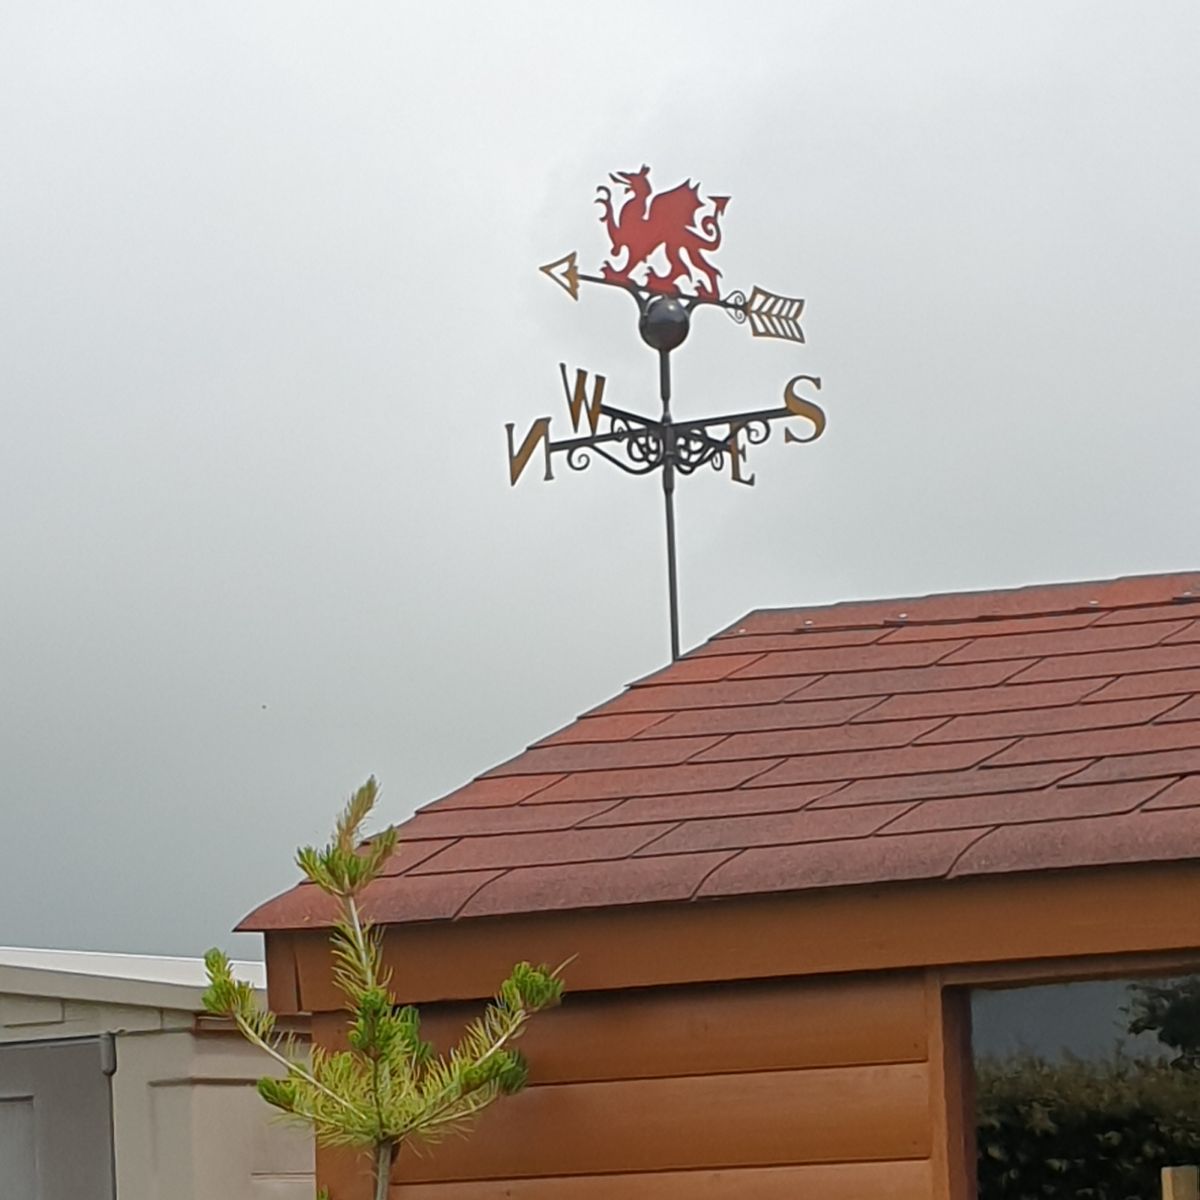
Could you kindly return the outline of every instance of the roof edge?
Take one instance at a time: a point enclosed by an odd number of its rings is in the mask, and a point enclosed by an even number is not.
[[[199,979],[195,982],[134,972],[124,973],[98,965],[101,961],[128,960],[131,967],[136,964],[179,963],[202,966],[202,959],[115,954],[0,947],[0,993],[28,997],[53,997],[89,1003],[119,1005],[138,1008],[153,1008],[198,1013],[204,1010],[202,999],[206,985]],[[246,979],[259,992],[265,987],[262,964],[236,961],[232,964],[237,977]]]
[[[1076,611],[1090,607],[1133,607],[1191,601],[1200,602],[1200,567],[1184,570],[1113,577],[1105,579],[1022,584],[1010,587],[934,592],[921,595],[872,597],[806,605],[754,608],[712,635],[709,641],[745,633],[775,632],[794,618],[805,619],[800,629],[911,623],[1000,618],[1025,613],[1052,613]],[[991,600],[984,609],[980,603]],[[1059,607],[1046,607],[1056,601]]]

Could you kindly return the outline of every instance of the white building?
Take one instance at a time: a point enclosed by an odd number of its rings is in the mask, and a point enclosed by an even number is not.
[[[5,1200],[312,1200],[313,1157],[311,1133],[281,1125],[257,1094],[253,1082],[268,1071],[269,1062],[224,1022],[205,1016],[200,1002],[205,982],[203,963],[196,959],[0,947],[0,1195]],[[259,988],[265,986],[262,963],[236,963],[235,972]]]

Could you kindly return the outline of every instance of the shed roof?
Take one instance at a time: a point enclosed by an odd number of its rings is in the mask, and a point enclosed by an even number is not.
[[[204,960],[196,958],[22,947],[0,947],[0,994],[53,997],[139,1007],[161,1007],[198,1012],[202,1011],[201,998],[207,984]],[[265,966],[262,962],[238,961],[232,964],[235,975],[258,989],[265,988]]]
[[[1200,593],[1200,572],[998,591],[754,612],[679,661],[416,814],[401,826],[402,844],[368,898],[374,920],[398,923],[706,899],[811,889],[1200,857]],[[256,909],[239,928],[257,930],[306,928],[327,923],[331,912],[320,893],[305,883]]]

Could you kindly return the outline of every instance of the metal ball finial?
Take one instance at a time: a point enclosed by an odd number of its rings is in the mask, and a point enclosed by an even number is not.
[[[690,315],[687,307],[674,297],[661,296],[650,300],[644,309],[639,321],[639,331],[642,338],[649,346],[660,351],[670,351],[681,345],[688,335],[690,327]]]

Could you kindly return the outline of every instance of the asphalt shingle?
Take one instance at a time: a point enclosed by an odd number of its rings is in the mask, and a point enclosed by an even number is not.
[[[750,614],[691,654],[418,813],[400,828],[402,845],[367,900],[374,919],[394,923],[693,900],[907,880],[1084,867],[1200,856],[1200,574],[1183,574]],[[328,923],[329,908],[308,884],[261,905],[241,929],[304,928]]]

